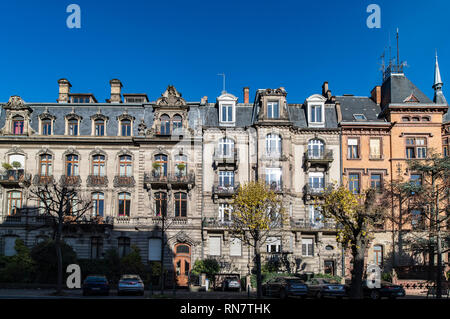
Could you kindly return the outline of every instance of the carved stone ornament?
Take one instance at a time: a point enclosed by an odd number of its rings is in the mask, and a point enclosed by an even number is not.
[[[186,106],[186,101],[181,97],[181,93],[178,92],[174,86],[170,85],[169,85],[165,92],[163,93],[161,97],[157,99],[156,104],[156,105],[161,106]]]
[[[138,135],[142,136],[146,135],[147,126],[146,125],[143,118],[142,120],[141,118],[141,121],[138,126]]]
[[[3,107],[4,109],[15,110],[28,110],[32,111],[32,109],[30,107],[26,105],[25,101],[19,96],[11,96],[8,101]]]

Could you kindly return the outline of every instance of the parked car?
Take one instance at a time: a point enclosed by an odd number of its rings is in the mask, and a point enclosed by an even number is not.
[[[262,288],[262,292],[264,296],[275,296],[279,297],[283,299],[292,296],[299,296],[305,299],[308,293],[308,287],[303,281],[296,277],[275,277],[263,284]]]
[[[381,288],[368,288],[366,279],[363,282],[363,291],[364,297],[368,297],[372,299],[380,299],[384,297],[386,298],[395,299],[398,297],[405,297],[405,291],[402,286],[398,285],[385,281],[381,281]]]
[[[144,295],[144,285],[139,275],[134,275],[130,274],[128,275],[122,275],[119,281],[118,285],[118,289],[117,291],[119,296],[124,294],[127,293],[132,293],[142,295]]]
[[[320,278],[312,278],[305,283],[308,287],[309,295],[316,298],[332,297],[341,298],[346,296],[346,289],[345,285],[339,283],[332,279]]]
[[[223,291],[235,290],[240,291],[241,289],[241,283],[239,278],[237,277],[226,277],[222,282],[222,283],[221,287]]]
[[[96,294],[97,295],[109,295],[109,289],[110,291],[109,283],[107,279],[104,275],[90,275],[88,276],[87,276],[83,283],[82,289],[83,291],[83,296],[92,295]]]

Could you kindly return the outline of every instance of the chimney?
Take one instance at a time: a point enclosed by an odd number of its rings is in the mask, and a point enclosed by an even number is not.
[[[204,96],[201,100],[200,104],[202,105],[206,105],[208,102],[208,97],[206,96]]]
[[[67,79],[63,78],[58,80],[59,90],[59,95],[57,101],[59,103],[69,103],[69,97],[71,84],[70,83]]]
[[[112,103],[122,103],[121,91],[122,85],[121,81],[117,79],[112,79],[110,82],[111,90],[111,94],[109,102]]]
[[[342,120],[342,118],[341,105],[339,101],[336,101],[335,104],[336,108],[337,120],[339,124]]]
[[[326,81],[325,81],[322,86],[322,95],[327,98],[328,98],[328,94],[327,93],[329,90],[328,86],[328,82]]]
[[[244,87],[243,90],[244,98],[244,102],[245,104],[249,104],[249,87]]]
[[[371,94],[371,99],[378,105],[382,104],[381,103],[381,86],[376,86],[372,89]]]

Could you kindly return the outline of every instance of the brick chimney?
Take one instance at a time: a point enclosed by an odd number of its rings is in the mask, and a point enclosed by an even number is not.
[[[59,90],[59,95],[57,101],[59,103],[69,103],[69,97],[71,84],[70,83],[67,79],[63,78],[58,80]]]
[[[244,98],[244,102],[245,104],[249,104],[249,87],[244,87],[243,90]]]
[[[342,120],[342,118],[341,105],[339,101],[336,101],[335,104],[336,108],[337,120],[339,124]]]
[[[376,86],[372,89],[371,94],[371,99],[378,105],[382,104],[381,103],[381,86]]]
[[[326,81],[325,81],[322,86],[322,96],[323,96],[327,98],[328,98],[328,93],[327,93],[329,90],[328,86],[328,82]]]
[[[111,94],[109,102],[112,103],[122,103],[121,88],[123,87],[121,81],[117,79],[112,79],[111,81],[110,79],[111,93]]]

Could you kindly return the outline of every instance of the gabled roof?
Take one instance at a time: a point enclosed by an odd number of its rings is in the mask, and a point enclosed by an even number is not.
[[[416,86],[403,74],[392,74],[382,85],[381,89],[382,93],[382,99],[381,104],[383,108],[388,104],[392,103],[399,104],[408,102],[421,103],[425,104],[430,103],[434,103]],[[409,101],[408,99],[414,99]]]

